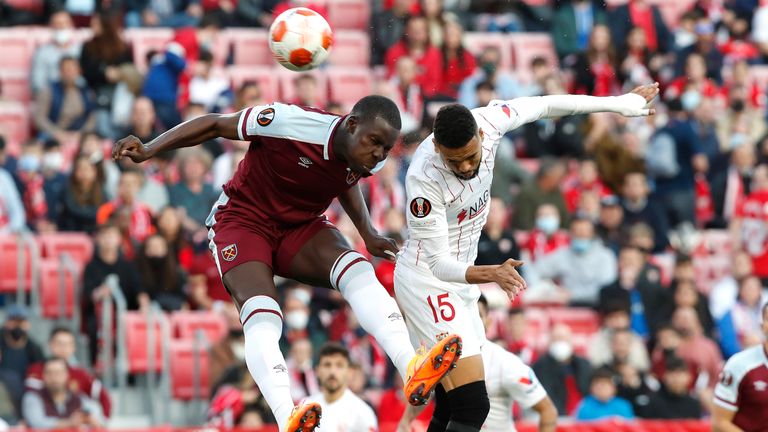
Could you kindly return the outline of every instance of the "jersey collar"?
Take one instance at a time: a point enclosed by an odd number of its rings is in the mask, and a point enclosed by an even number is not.
[[[325,143],[323,149],[323,154],[324,160],[334,160],[336,159],[333,153],[332,143],[338,129],[346,118],[347,114],[336,118],[329,128],[329,132],[326,138]]]

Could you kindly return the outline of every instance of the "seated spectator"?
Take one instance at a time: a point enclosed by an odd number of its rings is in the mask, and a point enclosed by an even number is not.
[[[212,160],[210,154],[199,148],[182,149],[177,155],[181,180],[169,188],[170,204],[180,210],[183,225],[187,231],[192,232],[204,229],[206,219],[214,203],[218,199],[218,195],[210,183],[205,180],[206,175],[211,166]]]
[[[616,54],[608,27],[604,25],[597,25],[593,27],[586,52],[577,54],[572,65],[566,66],[574,71],[574,93],[598,96],[607,96],[619,94],[621,90],[615,67],[617,63]]]
[[[492,83],[493,86],[499,99],[507,100],[522,96],[532,95],[521,84],[514,76],[504,71],[501,67],[501,53],[497,47],[492,46],[484,48],[477,60],[477,67],[473,74],[464,80],[460,86],[458,96],[458,102],[470,108],[481,106],[476,97],[476,89],[478,84],[486,81]]]
[[[744,89],[739,91],[746,94],[745,112],[750,113],[754,111],[763,112],[766,106],[765,99],[762,88],[750,71],[750,65],[746,61],[742,60],[734,63],[731,68],[731,76],[726,80],[721,88],[724,98],[731,100],[731,91],[737,89]],[[762,130],[766,125],[757,125]],[[733,111],[733,102],[730,104]],[[721,142],[726,142],[722,139]]]
[[[689,276],[674,278],[669,289],[669,297],[667,301],[667,311],[662,319],[665,322],[669,322],[674,311],[680,308],[691,308],[696,311],[698,320],[702,327],[704,334],[709,337],[714,334],[715,324],[708,307],[707,298],[697,288],[695,280]],[[682,265],[690,266],[693,271],[693,265],[689,258],[685,258],[681,257],[678,261],[682,261]]]
[[[100,318],[97,314],[96,305],[106,297],[111,295],[109,287],[105,284],[108,276],[113,274],[117,275],[120,288],[127,302],[128,310],[137,310],[139,305],[139,297],[147,296],[143,292],[138,272],[135,266],[121,254],[121,231],[115,224],[110,222],[97,226],[95,241],[95,249],[93,257],[84,269],[83,292],[83,308],[84,326],[88,337],[92,364],[94,364],[98,353],[98,332],[100,324]],[[141,304],[149,302],[145,300]]]
[[[297,105],[318,108],[322,110],[323,106],[320,100],[322,96],[318,86],[317,77],[314,75],[309,73],[305,73],[297,76],[293,81],[295,94],[295,98],[292,103]]]
[[[20,378],[14,371],[5,369],[0,366],[0,427],[11,425],[16,425],[22,417],[21,412],[21,401],[24,390],[24,386]],[[0,358],[2,358],[2,352],[0,352]]]
[[[571,2],[565,2],[559,8],[555,9],[551,27],[551,33],[557,54],[561,61],[568,56],[577,54],[587,49],[589,38],[595,25],[605,25],[607,21],[605,11],[588,0],[576,0]]]
[[[96,219],[98,208],[106,202],[106,196],[103,186],[105,182],[104,173],[101,164],[95,164],[89,156],[81,155],[75,159],[69,181],[64,191],[60,212],[57,220],[59,229],[63,231],[82,231],[90,233],[96,229]]]
[[[231,99],[231,90],[229,80],[224,76],[212,74],[213,62],[213,54],[209,51],[203,50],[200,54],[194,75],[189,84],[189,93],[190,103],[203,105],[205,112],[220,112],[224,107],[228,106]]]
[[[543,204],[551,204],[557,207],[562,225],[567,226],[568,220],[568,214],[563,195],[560,189],[560,185],[565,173],[565,169],[561,163],[553,159],[542,159],[535,179],[522,186],[513,206],[512,229],[530,230],[534,228],[536,211]]]
[[[458,94],[459,88],[464,80],[474,73],[476,66],[475,57],[462,45],[462,40],[464,29],[461,24],[455,16],[451,15],[445,21],[442,47],[443,81],[443,87],[437,92],[442,95],[456,100]],[[438,2],[436,0],[432,0],[433,4]]]
[[[716,83],[707,76],[707,65],[706,60],[700,53],[690,53],[685,60],[685,69],[683,74],[671,82],[664,94],[664,99],[669,100],[680,97],[687,91],[695,91],[705,97],[711,98],[719,96],[719,89]]]
[[[607,369],[597,369],[592,376],[590,386],[590,394],[582,400],[577,409],[575,416],[577,420],[586,421],[618,417],[630,420],[635,418],[631,405],[628,401],[616,396],[617,389],[613,379],[613,373]]]
[[[18,177],[18,184],[28,226],[35,229],[42,224],[47,223],[48,205],[48,200],[45,193],[45,180],[41,172],[41,163],[43,151],[42,143],[36,140],[30,140],[23,145],[21,154],[19,159],[17,175]]]
[[[254,380],[248,372],[245,361],[226,370],[220,380],[213,385],[211,392],[213,396],[207,414],[209,425],[231,428],[235,425],[240,425],[244,422],[252,422],[256,420],[261,420],[267,424],[275,425],[275,420],[264,398]],[[258,413],[260,418],[254,418],[253,412]]]
[[[619,58],[620,62],[617,72],[619,76],[620,82],[623,88],[630,89],[655,80],[659,76],[663,69],[667,64],[666,58],[661,55],[656,53],[652,53],[648,46],[645,32],[642,27],[633,27],[627,37],[624,49]]]
[[[42,350],[30,337],[29,333],[30,329],[29,312],[25,306],[17,304],[12,304],[6,307],[6,318],[2,328],[2,338],[0,338],[0,353],[2,353],[2,358],[0,358],[0,369],[9,371],[17,377],[19,381],[23,381],[29,366],[44,359]]]
[[[185,0],[178,0],[162,5],[149,0],[128,0],[125,5],[126,12],[125,17],[125,26],[130,28],[135,27],[170,27],[174,28],[196,26],[203,15],[203,9],[199,1]]]
[[[673,357],[666,361],[664,374],[662,378],[662,385],[660,389],[651,395],[648,405],[637,415],[641,417],[656,419],[698,419],[702,417],[702,407],[699,401],[690,395],[691,373],[690,369],[682,359]]]
[[[541,204],[536,212],[535,228],[530,231],[527,243],[523,247],[524,252],[527,254],[526,261],[535,262],[535,261],[569,245],[570,239],[567,231],[561,230],[561,222],[557,207],[551,204]],[[497,263],[504,262],[499,260]]]
[[[43,138],[54,138],[63,142],[78,141],[82,132],[93,129],[95,125],[94,106],[95,101],[89,88],[83,80],[77,58],[72,57],[62,57],[59,65],[60,79],[47,85],[39,91],[35,101],[36,107],[34,118],[36,128]]]
[[[709,294],[709,309],[715,321],[719,321],[735,304],[737,300],[740,287],[740,282],[753,274],[753,269],[752,258],[747,252],[740,249],[733,249],[731,256],[730,274],[726,274],[723,278],[715,282]]]
[[[162,131],[159,126],[154,106],[149,98],[145,97],[140,97],[134,100],[129,127],[124,133],[124,135],[133,135],[140,139],[143,143],[147,143],[159,136]]]
[[[563,193],[568,211],[572,213],[576,212],[578,205],[579,199],[583,192],[590,191],[595,192],[600,199],[611,194],[610,189],[600,180],[597,164],[593,159],[585,159],[579,163],[578,175],[567,180],[563,186]]]
[[[41,45],[35,50],[30,71],[30,83],[33,96],[53,83],[60,80],[60,62],[62,58],[67,57],[78,58],[81,51],[82,45],[74,40],[74,25],[71,15],[63,10],[52,13],[49,19],[48,27],[52,32],[52,41]]]
[[[26,424],[32,428],[46,429],[61,428],[103,427],[105,423],[100,406],[78,390],[73,390],[69,388],[70,379],[66,362],[62,359],[53,358],[45,361],[42,372],[42,388],[38,390],[29,390],[24,394],[22,402],[22,410]]]
[[[593,306],[597,305],[600,288],[615,280],[617,275],[616,259],[612,252],[603,245],[600,240],[595,238],[594,227],[591,221],[584,219],[576,219],[571,224],[571,242],[569,248],[563,248],[541,258],[531,265],[530,272],[534,281],[545,279],[558,280],[561,286],[555,296],[564,302],[573,305],[582,305]],[[589,272],[583,272],[585,268],[594,269]]]
[[[730,224],[730,231],[737,234],[737,241],[736,248],[745,250],[752,258],[754,273],[762,280],[764,285],[768,285],[768,232],[764,229],[768,219],[768,215],[764,210],[768,200],[768,165],[762,164],[755,168],[752,178],[751,192],[741,204]]]
[[[168,244],[164,237],[154,234],[146,239],[138,252],[136,259],[136,264],[142,280],[142,286],[146,295],[139,298],[139,305],[141,309],[149,308],[148,304],[143,303],[147,301],[157,302],[164,311],[176,311],[189,308],[185,291],[186,274],[179,266],[175,255],[171,252]]]
[[[132,172],[138,175],[140,180],[139,190],[135,200],[139,203],[147,207],[153,214],[168,206],[170,202],[169,199],[168,185],[175,184],[179,178],[177,166],[172,163],[176,151],[171,151],[160,154],[147,161],[140,164],[135,163],[128,158],[122,158],[117,165],[121,171],[120,178],[126,172]],[[118,193],[119,179],[114,190],[110,194],[114,200]]]
[[[717,127],[718,139],[720,143],[737,144],[740,140],[751,144],[758,141],[766,134],[766,125],[764,121],[764,111],[760,106],[761,98],[755,99],[753,87],[754,83],[748,81],[744,84],[731,82],[728,87],[722,89],[723,94],[727,101],[726,112],[717,118]],[[740,68],[736,64],[733,68],[734,72]],[[746,67],[748,75],[748,67]]]
[[[312,394],[318,393],[319,389],[316,376],[313,367],[313,348],[308,339],[300,339],[292,344],[286,360],[290,382],[291,395],[294,401],[302,400]]]
[[[100,404],[101,411],[105,417],[109,417],[111,409],[111,403],[110,398],[105,388],[97,378],[86,369],[77,366],[75,355],[76,349],[76,341],[75,334],[70,330],[64,327],[56,327],[51,331],[48,342],[48,350],[50,357],[63,360],[67,363],[69,382],[68,387],[77,389],[90,399]],[[25,384],[28,389],[43,390],[43,376],[44,362],[31,364],[27,371]]]
[[[630,314],[623,304],[616,302],[603,312],[602,326],[599,332],[591,338],[587,350],[590,362],[595,368],[606,365],[620,365],[627,364],[640,372],[647,372],[650,368],[650,359],[643,339],[630,329]]]
[[[760,344],[762,340],[761,325],[761,311],[768,298],[764,293],[760,280],[754,276],[747,276],[740,280],[737,301],[732,307],[717,323],[717,328],[720,341],[720,346],[725,357],[727,358],[749,347]]]
[[[409,133],[417,130],[421,127],[424,110],[424,103],[421,88],[416,82],[416,78],[419,67],[413,58],[405,56],[397,60],[395,75],[391,78],[389,82],[382,85],[382,94],[393,100],[397,105],[400,111],[403,125],[401,129],[401,133]]]
[[[108,152],[111,153],[111,148],[105,148],[105,142],[103,138],[94,132],[87,132],[82,135],[79,144],[76,157],[83,156],[88,158],[92,163],[97,165],[104,174],[104,180],[102,183],[107,199],[112,199],[116,190],[120,175],[120,170],[115,162],[108,156]]]
[[[717,377],[724,361],[718,347],[711,339],[704,335],[695,310],[689,307],[677,309],[672,317],[672,323],[679,333],[681,338],[680,345],[676,352],[686,363],[697,371],[696,384],[702,388],[713,389],[717,381]]]
[[[504,340],[507,350],[521,358],[525,364],[533,364],[538,358],[537,345],[538,341],[533,338],[528,332],[528,324],[526,320],[524,309],[519,307],[510,307],[508,311],[503,330]]]
[[[222,339],[212,346],[210,350],[209,376],[210,382],[215,384],[219,381],[226,370],[232,367],[243,365],[245,362],[245,350],[243,329],[240,320],[239,313],[236,306],[231,302],[223,305],[221,309],[222,314],[226,320],[228,329],[228,333],[226,338]]]
[[[533,370],[555,405],[558,412],[564,415],[573,415],[579,404],[589,391],[592,368],[586,359],[573,353],[572,333],[569,327],[563,324],[557,324],[551,329],[548,351],[533,366]]]
[[[704,62],[706,76],[718,85],[723,82],[721,73],[724,62],[724,58],[719,48],[718,34],[716,36],[715,26],[709,19],[702,17],[698,17],[694,27],[694,31],[696,38],[693,44],[679,51],[676,55],[675,74],[678,76],[685,76],[688,72],[687,67],[687,59],[692,55],[700,55]]]
[[[390,8],[373,14],[371,18],[372,36],[371,60],[373,65],[380,65],[384,63],[385,55],[389,48],[396,44],[405,30],[406,23],[411,11],[416,4],[416,0],[395,0]]]
[[[373,176],[366,179],[368,190],[368,197],[370,216],[371,221],[374,227],[381,232],[384,230],[389,210],[396,209],[403,212],[405,200],[405,190],[403,185],[399,179],[399,163],[392,161],[383,166],[376,176]],[[397,227],[397,234],[406,234],[401,232],[403,227]]]
[[[708,227],[722,229],[728,227],[728,222],[732,220],[738,210],[738,206],[743,203],[750,191],[753,176],[757,160],[753,143],[742,132],[732,135],[730,154],[723,154],[724,158],[729,160],[726,167],[720,170],[713,170],[709,179],[710,193],[712,201],[714,214],[712,219],[708,221],[699,218],[699,222],[705,222]]]
[[[285,323],[283,330],[284,337],[281,341],[281,350],[285,353],[289,352],[294,343],[301,340],[308,339],[313,349],[313,358],[320,346],[328,340],[329,335],[316,315],[311,316],[309,306],[311,299],[311,294],[307,299],[303,294],[304,289],[297,283],[297,287],[293,287],[286,291],[286,295],[283,304],[282,309],[284,313]]]
[[[409,56],[414,59],[420,68],[415,81],[421,86],[423,94],[428,98],[434,96],[443,87],[442,60],[440,51],[430,44],[427,21],[423,16],[416,15],[408,18],[404,32],[399,42],[389,48],[386,53],[385,58],[389,78],[395,74],[395,66],[398,59],[404,56]]]
[[[502,200],[498,198],[491,198],[489,214],[485,225],[482,230],[478,244],[477,257],[475,261],[478,265],[492,265],[502,263],[509,259],[516,259],[521,255],[514,234],[508,227],[508,211]]]
[[[622,192],[622,206],[624,213],[624,224],[628,227],[638,223],[644,223],[649,225],[653,229],[654,239],[654,249],[648,252],[659,253],[666,249],[668,242],[668,235],[669,227],[663,206],[649,199],[650,190],[647,179],[645,174],[641,172],[629,172],[624,177]]]
[[[600,199],[600,210],[596,230],[598,237],[602,240],[604,244],[616,254],[618,254],[620,247],[626,236],[626,231],[623,227],[624,223],[624,213],[618,197],[614,195],[608,195]]]
[[[24,205],[19,194],[13,178],[8,171],[0,167],[0,234],[17,233],[26,229],[26,218]]]
[[[155,232],[155,228],[152,223],[152,213],[145,205],[139,202],[137,197],[143,181],[142,174],[139,170],[123,171],[121,176],[116,199],[102,205],[97,212],[97,224],[104,224],[113,217],[117,217],[116,221],[123,232],[126,242],[124,246],[124,252],[129,259],[133,257],[133,243],[140,243]]]

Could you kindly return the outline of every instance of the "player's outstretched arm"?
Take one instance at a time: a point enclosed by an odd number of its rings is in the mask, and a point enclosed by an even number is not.
[[[558,413],[557,409],[548,395],[531,408],[539,414],[539,432],[555,432],[557,423]]]
[[[142,162],[162,152],[175,149],[194,146],[210,140],[221,137],[234,140],[240,139],[238,133],[238,123],[241,112],[226,115],[216,114],[208,114],[183,123],[167,131],[148,143],[143,143],[136,137],[132,135],[117,141],[113,147],[112,158],[117,161],[123,157],[128,157],[136,163]]]
[[[731,411],[716,404],[714,406],[712,420],[712,432],[743,432],[743,430],[737,426],[733,424],[733,419],[735,415],[736,411]]]

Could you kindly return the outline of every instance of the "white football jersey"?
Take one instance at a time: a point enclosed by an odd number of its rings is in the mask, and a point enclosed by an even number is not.
[[[426,256],[448,250],[451,258],[463,263],[473,263],[476,257],[479,237],[487,219],[495,155],[502,137],[509,131],[543,116],[544,110],[537,98],[523,98],[510,101],[494,101],[486,107],[471,110],[479,127],[483,131],[482,156],[478,175],[470,180],[459,179],[445,164],[437,152],[431,135],[420,144],[414,155],[406,176],[407,214],[408,239],[398,258],[398,265],[406,265],[430,271]],[[425,252],[424,240],[429,240],[431,250]]]
[[[322,408],[322,417],[319,428],[317,428],[318,432],[378,432],[378,420],[372,408],[365,402],[353,393],[351,390],[347,389],[341,398],[331,403],[327,402],[323,394],[319,393],[310,396],[305,400],[319,403]]]

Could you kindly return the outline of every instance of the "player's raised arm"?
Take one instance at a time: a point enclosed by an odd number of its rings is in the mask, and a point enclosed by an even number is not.
[[[364,200],[359,184],[357,184],[338,197],[339,201],[357,229],[364,241],[368,250],[372,255],[392,261],[395,260],[398,249],[396,243],[391,239],[379,235],[377,231],[371,224],[369,212]]]

